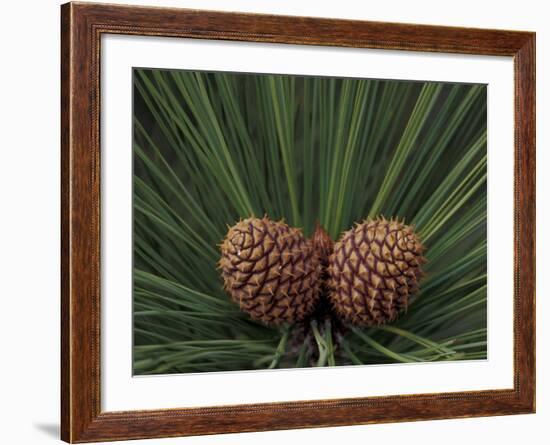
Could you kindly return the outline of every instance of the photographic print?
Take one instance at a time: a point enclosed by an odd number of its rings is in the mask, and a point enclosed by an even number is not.
[[[144,375],[471,360],[487,359],[487,85],[481,84],[133,68],[133,374]]]

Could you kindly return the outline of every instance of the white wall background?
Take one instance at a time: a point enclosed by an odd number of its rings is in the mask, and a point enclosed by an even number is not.
[[[59,406],[59,0],[27,0],[6,2],[2,5],[0,34],[0,311],[0,443],[38,445],[57,441]],[[271,444],[303,442],[361,444],[366,443],[451,444],[480,443],[485,440],[503,445],[521,443],[548,444],[547,426],[550,421],[550,360],[549,356],[550,324],[544,321],[550,313],[550,287],[544,273],[550,262],[550,237],[544,227],[550,216],[550,176],[543,171],[550,162],[550,128],[545,124],[550,118],[550,14],[544,0],[507,0],[444,2],[437,0],[362,2],[355,0],[265,0],[261,2],[250,0],[117,0],[127,3],[297,15],[321,16],[386,21],[531,30],[537,32],[538,200],[538,305],[537,415],[532,415],[333,428],[146,441],[152,444]]]

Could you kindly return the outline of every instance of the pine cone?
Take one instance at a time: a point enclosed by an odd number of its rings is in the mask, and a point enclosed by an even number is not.
[[[305,239],[301,231],[281,222],[274,222],[265,217],[263,219],[253,218],[242,220],[230,228],[221,246],[221,255],[220,265],[225,289],[244,312],[248,313],[252,318],[268,324],[294,323],[303,319],[312,312],[319,297],[319,279],[321,272],[318,256],[314,250],[311,241]]]
[[[366,326],[379,325],[395,320],[402,311],[406,310],[411,296],[418,291],[418,280],[423,276],[421,265],[426,261],[422,255],[424,248],[412,228],[396,220],[388,221],[381,218],[373,220],[369,219],[343,234],[339,241],[335,243],[334,251],[329,260],[329,298],[337,314],[343,319],[353,324]]]
[[[333,250],[334,243],[330,236],[322,226],[317,221],[315,228],[312,238],[312,242],[314,248],[318,254],[319,258],[323,268],[326,268],[328,265],[328,261],[329,257]]]

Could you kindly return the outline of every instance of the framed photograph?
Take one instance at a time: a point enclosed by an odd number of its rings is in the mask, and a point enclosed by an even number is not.
[[[466,417],[534,413],[535,405],[535,34],[524,32],[68,2],[62,6],[62,428],[62,439],[70,443]]]

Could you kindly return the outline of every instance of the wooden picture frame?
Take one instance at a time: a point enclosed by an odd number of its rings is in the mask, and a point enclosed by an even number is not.
[[[69,2],[61,7],[61,96],[62,198],[61,353],[61,437],[68,442],[86,442],[329,426],[530,413],[535,412],[535,33],[525,32],[279,16]],[[100,229],[100,39],[103,34],[117,34],[278,43],[507,56],[514,58],[515,89],[514,340],[514,389],[291,402],[126,412],[102,412],[100,401]]]

